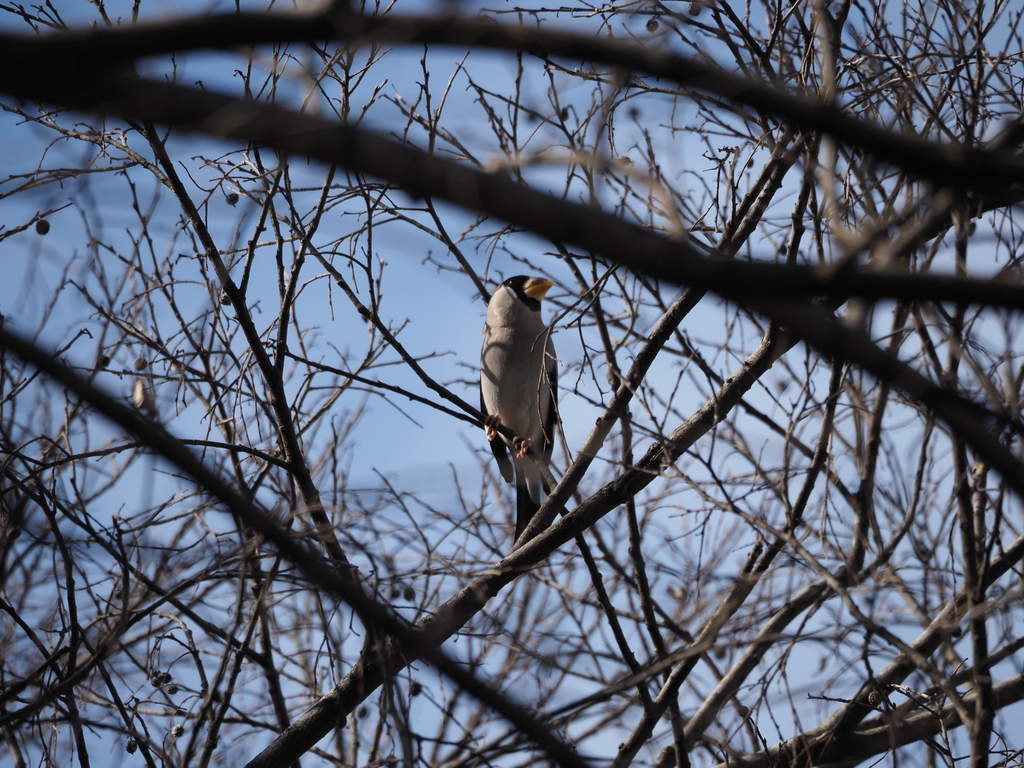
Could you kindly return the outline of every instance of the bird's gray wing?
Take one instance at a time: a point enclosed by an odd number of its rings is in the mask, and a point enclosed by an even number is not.
[[[546,348],[546,374],[547,384],[550,389],[550,399],[547,411],[543,416],[543,427],[545,438],[543,453],[545,462],[549,464],[553,449],[558,418],[557,410],[558,384],[558,367],[553,345],[550,340],[550,328]]]

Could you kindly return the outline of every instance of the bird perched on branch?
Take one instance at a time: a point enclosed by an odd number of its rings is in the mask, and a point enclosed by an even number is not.
[[[542,502],[544,488],[536,461],[546,466],[550,460],[553,445],[557,402],[557,363],[550,332],[541,317],[541,301],[553,284],[550,280],[537,277],[517,276],[507,280],[495,290],[488,304],[481,361],[481,410],[484,414],[487,436],[503,478],[509,483],[515,482],[517,498],[517,515],[514,541],[518,540]],[[514,432],[515,438],[510,440],[495,431],[499,424]]]

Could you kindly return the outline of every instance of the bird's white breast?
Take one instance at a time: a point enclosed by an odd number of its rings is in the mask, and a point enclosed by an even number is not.
[[[545,343],[550,347],[547,332],[539,314],[498,293],[493,299],[488,309],[482,357],[481,384],[485,409],[490,413],[497,413],[503,424],[518,435],[530,437],[539,445],[544,438],[541,414],[546,413],[550,402],[550,390],[543,376],[545,365]]]

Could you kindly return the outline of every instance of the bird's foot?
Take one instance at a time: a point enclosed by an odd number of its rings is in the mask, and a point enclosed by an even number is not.
[[[486,435],[489,442],[491,442],[498,436],[497,427],[501,426],[501,420],[499,414],[490,414],[485,417],[484,422]]]
[[[532,438],[517,436],[513,438],[513,451],[516,458],[524,458],[532,444]]]

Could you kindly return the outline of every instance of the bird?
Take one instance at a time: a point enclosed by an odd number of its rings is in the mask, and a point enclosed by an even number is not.
[[[557,413],[557,361],[549,329],[542,320],[541,301],[554,284],[550,279],[520,275],[505,280],[493,293],[489,301],[483,333],[484,337],[481,358],[480,396],[486,434],[503,479],[508,483],[516,482],[517,509],[514,543],[518,540],[542,502],[543,487],[537,461],[547,467],[551,457]],[[507,427],[516,436],[511,441],[496,431],[499,425]],[[526,456],[532,446],[536,455]]]

